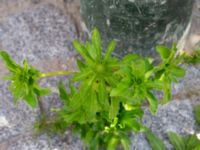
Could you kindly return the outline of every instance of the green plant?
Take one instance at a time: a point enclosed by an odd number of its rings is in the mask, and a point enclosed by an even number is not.
[[[185,136],[184,137],[172,132],[169,132],[168,135],[170,142],[173,146],[175,149],[176,150],[199,150],[200,148],[200,141],[195,134],[191,135]]]
[[[42,73],[30,66],[30,68],[24,60],[24,66],[22,67],[14,62],[6,52],[1,51],[0,54],[10,72],[9,78],[8,79],[12,81],[10,88],[13,94],[17,99],[21,98],[25,100],[30,106],[35,107],[37,106],[37,97],[43,96],[50,92],[48,89],[43,88],[38,85],[38,80],[48,76],[61,75],[67,75],[71,74],[72,78],[67,87],[62,81],[57,85],[60,93],[60,98],[63,102],[63,107],[55,111],[56,115],[53,121],[48,121],[44,119],[36,125],[39,129],[44,129],[49,126],[52,130],[47,130],[48,132],[53,131],[57,131],[61,132],[68,127],[81,134],[81,137],[90,150],[96,150],[102,147],[112,150],[116,149],[117,146],[120,142],[125,150],[129,150],[130,140],[128,134],[130,132],[136,132],[146,131],[146,127],[143,126],[141,121],[143,114],[142,106],[147,102],[149,103],[150,111],[155,115],[159,102],[154,92],[159,91],[164,92],[162,103],[166,103],[170,100],[171,94],[171,83],[177,81],[177,78],[183,77],[185,75],[185,71],[180,66],[182,56],[176,54],[176,46],[174,43],[171,49],[161,45],[156,47],[157,52],[160,54],[162,61],[159,65],[153,65],[153,58],[144,58],[134,54],[128,54],[121,61],[111,55],[116,45],[116,41],[111,41],[103,55],[100,35],[97,29],[95,28],[92,34],[91,42],[88,41],[84,44],[76,40],[73,43],[74,47],[82,57],[82,59],[77,61],[79,72],[67,72],[63,71],[59,72]]]
[[[198,125],[200,125],[200,104],[199,104],[195,106],[194,109],[194,113],[195,119]]]
[[[184,53],[184,56],[185,54],[183,61],[185,62],[183,63],[190,64],[196,64],[200,63],[200,49],[196,49],[191,53]]]

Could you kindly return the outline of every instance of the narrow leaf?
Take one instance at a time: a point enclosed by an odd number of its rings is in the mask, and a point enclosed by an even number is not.
[[[170,142],[174,147],[176,150],[185,150],[185,144],[182,138],[183,137],[181,137],[175,133],[171,132],[169,132],[168,135]]]
[[[148,129],[145,133],[145,135],[147,139],[147,140],[151,146],[153,150],[166,150],[165,146],[162,140],[155,135],[152,131]]]
[[[7,52],[3,51],[0,51],[0,55],[5,63],[8,69],[9,70],[13,72],[18,68],[20,68],[20,66],[14,62]]]
[[[76,62],[79,69],[79,70],[83,71],[83,69],[87,66],[80,60],[78,58]]]
[[[97,59],[100,60],[102,56],[101,55],[101,48],[102,50],[101,45],[101,39],[99,31],[98,32],[97,28],[94,28],[92,34],[92,43],[95,47],[97,54]]]
[[[158,105],[158,101],[154,95],[150,92],[147,92],[147,98],[150,105],[150,111],[155,114],[157,110]]]
[[[36,94],[34,94],[34,93],[31,89],[28,94],[28,96],[27,94],[24,98],[29,105],[34,108],[38,105],[38,100]]]
[[[79,41],[75,40],[73,43],[74,48],[75,48],[80,55],[89,63],[92,63],[93,61],[91,57],[87,51],[87,49],[83,46],[85,45],[82,45]]]
[[[200,103],[198,106],[197,104],[194,108],[194,113],[196,122],[200,125]]]
[[[109,117],[110,119],[114,119],[117,115],[119,110],[119,103],[120,103],[119,99],[115,98],[112,98],[111,100],[111,104],[109,112]]]
[[[114,40],[110,42],[106,50],[105,57],[104,58],[104,62],[108,61],[110,58],[111,54],[115,48],[117,43],[116,44],[116,40],[115,42]]]
[[[58,85],[59,93],[60,99],[64,101],[64,102],[68,102],[69,101],[69,97],[65,89],[65,88],[64,84],[61,80]]]

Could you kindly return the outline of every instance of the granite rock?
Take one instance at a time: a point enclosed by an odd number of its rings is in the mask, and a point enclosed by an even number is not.
[[[167,136],[167,132],[171,132],[170,131],[183,135],[193,134],[197,127],[195,123],[193,112],[193,108],[191,104],[190,100],[184,100],[180,101],[176,100],[174,100],[169,103],[163,106],[159,106],[157,113],[155,116],[150,113],[148,109],[145,109],[145,113],[143,117],[143,123],[153,131],[157,136],[163,140],[165,144],[167,149],[169,150],[173,149],[171,145],[169,143]],[[132,145],[131,149],[134,150],[151,150],[151,149],[148,143],[145,138],[144,134],[141,133],[137,135],[132,135]]]
[[[19,64],[26,58],[30,64],[32,64],[44,72],[62,70],[75,68],[73,58],[74,52],[72,46],[72,41],[77,37],[74,25],[71,21],[69,17],[64,14],[63,11],[54,6],[55,5],[45,3],[36,7],[32,7],[7,18],[6,21],[0,22],[0,48],[7,51]],[[32,138],[34,121],[40,116],[40,110],[31,108],[21,101],[15,106],[13,102],[13,98],[8,89],[10,83],[0,80],[0,107],[1,105],[0,114],[0,150],[24,150],[29,149],[33,150],[38,149],[38,150],[43,149],[47,150],[50,149],[48,142],[48,138],[39,138],[35,140]],[[53,107],[59,107],[61,104],[58,99],[58,95],[55,89],[58,80],[67,78],[62,76],[60,77],[43,80],[40,84],[46,87],[51,87],[54,95],[43,98],[44,107],[47,112]],[[80,144],[68,144],[69,149],[80,149]],[[1,68],[0,76],[2,77],[6,72]],[[59,150],[63,150],[62,146],[66,143],[61,141]],[[53,138],[51,141],[55,143],[55,147],[59,145]],[[3,67],[2,62],[0,66]],[[72,140],[73,143],[76,140]],[[49,81],[47,85],[47,81]]]
[[[171,46],[172,42],[177,42],[183,34],[186,28],[190,21],[193,4],[193,0],[187,1],[189,0],[147,0],[126,0],[122,1],[116,0],[101,1],[97,0],[81,0],[81,9],[82,17],[89,31],[94,27],[98,27],[103,36],[104,42],[107,43],[111,39],[116,39],[118,42],[118,48],[116,53],[119,55],[129,52],[135,52],[147,56],[152,56],[154,53],[154,46],[157,44],[165,44]]]

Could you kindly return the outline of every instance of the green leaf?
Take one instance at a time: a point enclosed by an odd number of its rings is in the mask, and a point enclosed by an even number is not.
[[[185,150],[185,144],[183,138],[176,134],[177,133],[169,132],[168,135],[170,142],[174,147],[176,150]]]
[[[59,93],[60,99],[64,101],[64,102],[68,102],[69,101],[69,97],[68,94],[65,89],[65,88],[64,84],[61,80],[58,85]]]
[[[200,150],[200,145],[198,145],[192,150]]]
[[[73,84],[71,80],[69,82],[69,86],[71,95],[75,95],[77,93],[77,89],[76,88]]]
[[[117,43],[116,44],[116,40],[115,42],[114,40],[110,42],[106,50],[105,57],[104,58],[104,62],[108,61],[110,59],[111,55],[111,54],[115,48]]]
[[[93,59],[93,60],[97,60],[97,51],[93,43],[92,45],[90,42],[86,41],[86,42],[85,46],[89,54]]]
[[[200,104],[199,104],[195,106],[194,109],[194,113],[196,122],[200,125]]]
[[[158,45],[157,47],[156,45],[156,50],[160,55],[162,59],[163,60],[167,59],[170,55],[170,51],[169,48],[166,47],[162,45]]]
[[[158,105],[158,101],[154,95],[150,92],[147,92],[147,98],[150,105],[150,111],[155,114],[157,110]]]
[[[113,138],[112,136],[108,143],[107,148],[107,150],[116,150],[118,144],[120,140],[118,139],[120,138],[117,138],[113,136]]]
[[[112,98],[111,101],[111,103],[109,113],[109,119],[113,119],[117,116],[119,109],[120,100],[116,98]]]
[[[177,77],[184,77],[185,75],[185,70],[182,68],[177,66],[173,66],[171,69],[172,76],[173,75]]]
[[[9,71],[14,72],[16,72],[14,71],[20,68],[20,66],[14,62],[7,52],[3,51],[0,51],[0,55],[5,63],[6,63],[6,65]]]
[[[126,92],[126,90],[127,92],[130,85],[129,81],[123,81],[119,83],[116,88],[113,89],[110,94],[111,97],[119,96],[123,96]]]
[[[121,124],[128,129],[128,128],[132,130],[134,132],[138,132],[142,129],[142,125],[136,121],[133,117],[129,118],[131,117],[123,117],[121,121]]]
[[[199,145],[200,147],[200,141],[195,134],[193,135],[189,135],[189,137],[185,143],[186,143],[186,150],[192,150]]]
[[[100,60],[102,58],[101,51],[102,51],[101,48],[102,50],[101,45],[101,39],[99,31],[98,32],[97,28],[94,28],[92,32],[92,38],[91,36],[92,40],[92,43],[94,46],[96,50],[97,54],[97,60]]]
[[[75,40],[74,39],[73,45],[74,47],[77,51],[87,62],[91,64],[92,62],[93,64],[93,59],[92,59],[84,45],[82,45],[79,41]]]
[[[38,86],[35,86],[34,89],[34,93],[38,96],[45,96],[51,94],[51,90],[47,88],[43,88]]]
[[[80,81],[86,79],[88,76],[89,78],[89,76],[92,72],[93,71],[89,71],[85,70],[86,71],[83,71],[79,73],[74,74],[73,79],[75,81]]]
[[[29,105],[34,108],[38,105],[38,101],[37,97],[31,89],[28,94],[28,96],[27,94],[24,98]]]
[[[170,83],[166,81],[164,81],[164,87],[163,85],[164,89],[164,94],[162,102],[162,104],[166,104],[171,98],[171,83]]]
[[[76,62],[79,69],[79,70],[83,71],[84,69],[85,67],[86,69],[86,65],[80,60],[78,58]]]
[[[130,146],[131,142],[129,137],[124,133],[122,133],[120,134],[121,140],[122,145],[124,149],[125,150],[130,150]]]
[[[137,54],[128,54],[125,56],[124,57],[122,60],[122,64],[128,64],[132,61],[134,61],[140,58]]]
[[[104,110],[108,110],[109,108],[109,100],[108,95],[106,89],[105,83],[102,79],[99,83],[98,94],[99,98],[99,102],[101,106],[102,106]]]
[[[89,90],[86,97],[88,98],[86,99],[84,104],[84,108],[87,113],[87,120],[92,121],[96,118],[95,117],[96,114],[99,110],[99,105],[98,105],[96,93],[91,90]]]
[[[165,146],[162,140],[155,135],[152,131],[148,129],[145,133],[145,135],[147,139],[147,140],[151,146],[153,150],[166,150]]]

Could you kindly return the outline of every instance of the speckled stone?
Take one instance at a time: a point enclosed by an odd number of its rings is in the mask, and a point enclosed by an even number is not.
[[[74,54],[72,46],[72,41],[77,38],[75,28],[69,17],[65,15],[62,11],[51,4],[44,4],[32,7],[7,18],[5,22],[0,22],[0,48],[7,51],[18,63],[21,63],[24,58],[28,59],[28,62],[41,69],[46,72],[51,71],[64,70],[68,68],[74,68],[72,58]],[[13,98],[8,89],[10,83],[0,80],[0,150],[47,150],[51,149],[48,142],[50,141],[54,143],[54,148],[58,147],[59,150],[67,149],[78,150],[83,146],[75,138],[70,135],[68,138],[73,140],[67,145],[65,145],[66,142],[59,139],[60,142],[55,142],[55,139],[43,138],[34,139],[32,136],[34,123],[40,114],[39,109],[33,109],[28,106],[22,101],[21,101],[15,106],[13,102]],[[43,99],[45,111],[49,112],[51,108],[59,107],[61,104],[59,101],[57,91],[55,90],[57,83],[60,79],[66,79],[65,77],[61,76],[56,78],[50,78],[43,80],[40,84],[46,87],[51,87],[53,92],[52,96],[48,96]],[[5,71],[1,68],[0,76],[4,75]],[[67,66],[62,66],[64,62]]]
[[[176,100],[174,100],[169,103],[165,105],[159,107],[156,115],[154,116],[150,113],[148,109],[145,109],[145,113],[143,117],[143,123],[148,127],[159,137],[163,140],[165,144],[167,149],[170,150],[172,149],[172,146],[169,144],[167,136],[167,132],[171,132],[169,131],[175,132],[182,135],[186,135],[190,134],[196,130],[195,119],[194,120],[193,109],[190,100],[184,100],[180,101]],[[137,135],[132,135],[132,145],[131,149],[134,150],[151,150],[151,149],[148,143],[145,138],[144,134],[141,133]]]
[[[186,64],[182,67],[185,68],[186,72],[186,74],[184,78],[182,79],[177,83],[173,84],[172,88],[172,92],[175,97],[179,99],[181,99],[185,97],[187,97],[191,99],[200,96],[200,64],[194,65],[190,64]]]
[[[23,13],[16,14],[8,19],[4,24],[0,24],[0,43],[2,49],[9,51],[15,59],[20,61],[24,58],[27,58],[31,63],[36,62],[47,59],[56,58],[63,59],[69,55],[69,51],[72,51],[72,41],[76,38],[75,29],[74,25],[70,22],[70,18],[68,16],[64,15],[62,11],[58,9],[55,6],[48,4],[42,5],[36,8],[31,8],[26,11],[22,12]]]
[[[106,43],[111,39],[115,39],[118,41],[118,45],[117,54],[123,54],[129,52],[134,52],[148,56],[152,56],[154,52],[154,46],[159,43],[160,44],[164,43],[170,46],[172,42],[177,42],[182,35],[185,29],[189,22],[192,10],[193,0],[128,0],[122,0],[124,1],[116,0],[101,0],[103,1],[95,0],[81,0],[82,16],[83,20],[90,32],[95,25],[102,32],[103,38]]]

